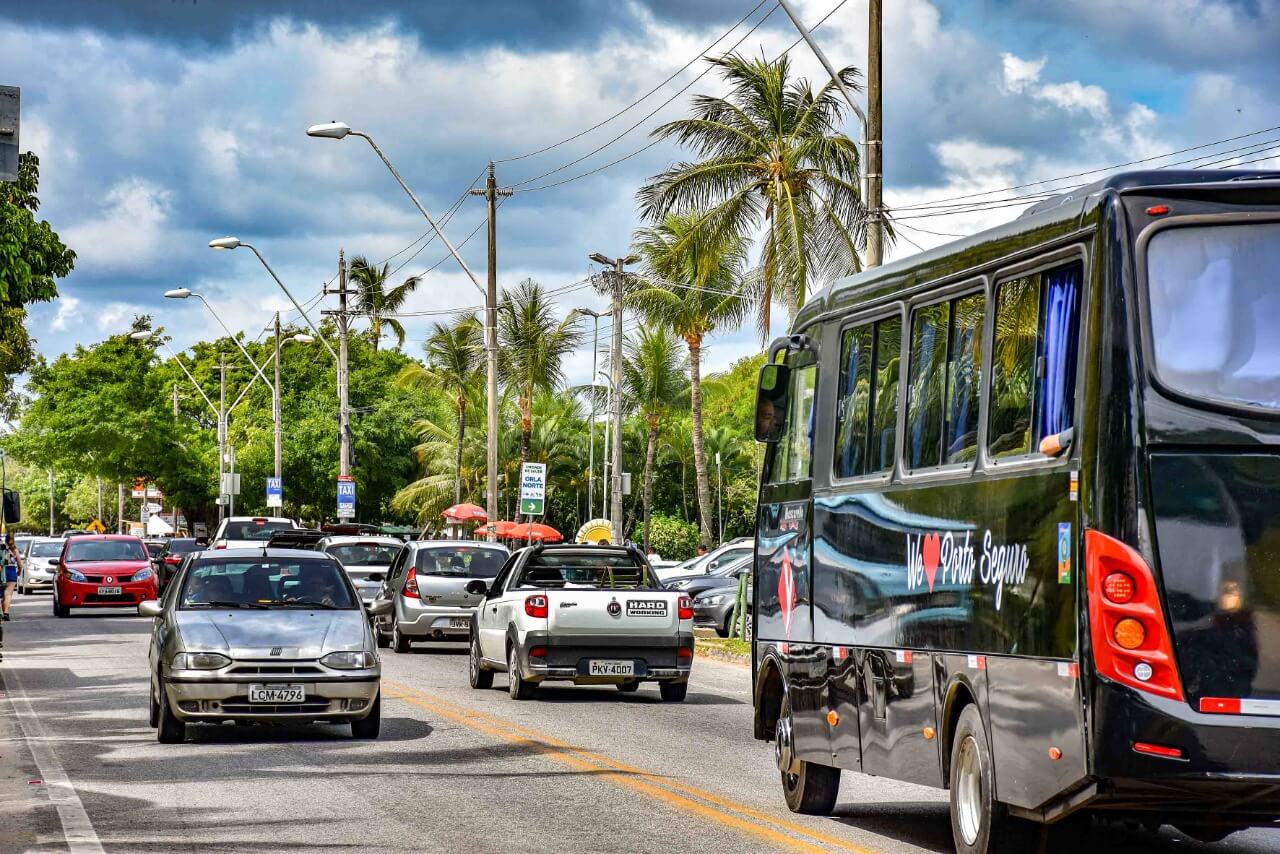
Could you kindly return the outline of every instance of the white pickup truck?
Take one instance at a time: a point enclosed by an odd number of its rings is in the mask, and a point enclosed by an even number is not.
[[[640,552],[630,547],[579,545],[536,545],[513,554],[492,583],[473,579],[466,590],[485,597],[477,608],[470,635],[470,683],[474,689],[490,688],[495,670],[509,673],[509,696],[520,701],[532,696],[539,682],[563,679],[581,685],[612,684],[625,693],[637,690],[643,681],[657,681],[664,701],[684,701],[693,657],[693,606],[688,595],[663,589]]]

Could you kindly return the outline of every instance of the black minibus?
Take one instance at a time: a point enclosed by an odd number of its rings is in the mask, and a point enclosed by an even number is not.
[[[1052,834],[1096,815],[1176,828],[1205,842],[1280,819],[1280,172],[1162,170],[1124,173],[1036,204],[1007,225],[835,282],[813,296],[795,316],[790,334],[773,342],[757,391],[756,438],[766,444],[756,535],[754,668],[755,738],[773,741],[786,802],[795,811],[822,815],[834,809],[842,769],[949,789],[953,838],[962,854],[1027,850],[1024,833]]]

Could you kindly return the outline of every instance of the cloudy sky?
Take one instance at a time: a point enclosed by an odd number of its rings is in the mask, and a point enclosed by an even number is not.
[[[441,217],[462,199],[446,230],[465,255],[483,279],[483,201],[461,195],[494,158],[500,182],[521,190],[499,210],[500,286],[531,276],[549,287],[569,286],[587,276],[589,252],[623,253],[637,224],[634,189],[681,153],[664,143],[612,164],[646,146],[650,127],[687,112],[689,94],[722,92],[720,82],[695,57],[731,49],[774,57],[796,36],[780,9],[748,34],[774,5],[750,0],[446,0],[395,3],[378,0],[8,0],[0,5],[0,83],[23,87],[22,145],[42,158],[41,210],[80,257],[57,302],[32,310],[33,333],[48,356],[123,329],[135,313],[153,313],[181,346],[216,332],[199,304],[165,301],[163,290],[184,285],[205,294],[229,323],[255,337],[286,302],[250,253],[209,251],[208,239],[231,233],[256,244],[298,296],[312,306],[336,269],[338,250],[391,262],[397,279],[431,269],[408,308],[442,312],[479,303],[479,296],[438,242],[421,240],[426,226],[365,143],[309,139],[303,131],[311,123],[339,119],[374,136],[432,212]],[[889,0],[885,5],[886,196],[904,225],[897,256],[1015,217],[1021,208],[1003,201],[1024,192],[1069,186],[1075,179],[995,191],[1241,137],[1149,163],[1245,161],[1280,152],[1280,121],[1280,0]],[[865,63],[866,0],[796,0],[810,25],[831,13],[815,34],[836,65]],[[714,370],[761,345],[749,327],[714,340],[707,357]],[[945,215],[920,205],[982,192],[992,206]],[[573,136],[620,111],[674,74],[673,80],[623,115],[546,153],[510,160]],[[562,290],[561,307],[603,304],[589,287]],[[790,51],[801,73],[821,81],[820,68],[802,46]],[[434,316],[406,319],[414,353]],[[573,381],[587,381],[590,351],[573,360]]]

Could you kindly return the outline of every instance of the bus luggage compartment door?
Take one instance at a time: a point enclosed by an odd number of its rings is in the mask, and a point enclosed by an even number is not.
[[[885,649],[868,649],[861,652],[859,720],[861,735],[862,770],[867,773],[919,784],[938,786],[942,783],[936,735],[937,728],[930,654],[918,651]]]

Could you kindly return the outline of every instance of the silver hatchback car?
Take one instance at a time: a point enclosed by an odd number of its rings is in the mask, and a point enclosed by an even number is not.
[[[163,744],[184,741],[188,722],[349,722],[354,738],[377,738],[380,726],[380,664],[366,611],[340,562],[326,555],[294,549],[231,549],[192,554],[161,600],[142,602],[138,613],[155,618],[150,647],[150,722]],[[376,603],[368,612],[388,611],[391,603]]]
[[[408,652],[413,641],[468,641],[474,612],[483,597],[466,591],[467,583],[476,579],[492,581],[510,556],[509,550],[500,545],[481,542],[436,540],[408,542],[401,550],[391,568],[377,603],[388,601],[392,607],[389,614],[374,617],[374,628],[379,646],[390,646],[398,653]]]

